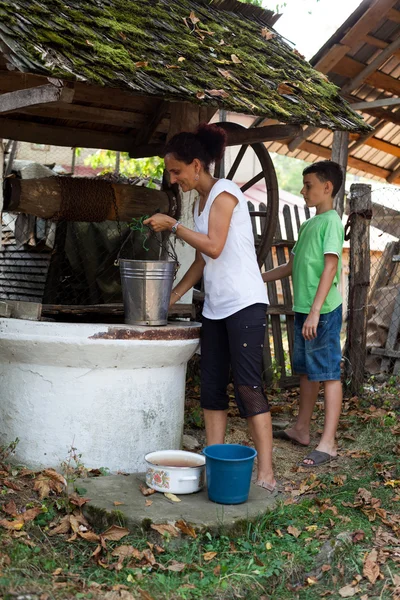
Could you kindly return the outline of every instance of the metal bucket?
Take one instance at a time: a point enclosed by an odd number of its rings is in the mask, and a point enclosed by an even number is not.
[[[169,302],[177,263],[173,261],[166,261],[158,260],[152,261],[119,259],[125,316],[125,323],[135,325],[161,326],[167,324]]]

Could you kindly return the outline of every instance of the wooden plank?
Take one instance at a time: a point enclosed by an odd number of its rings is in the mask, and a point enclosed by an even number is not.
[[[309,126],[302,131],[302,133],[289,142],[287,145],[290,151],[292,152],[298,148],[302,142],[303,141],[315,133],[318,129],[317,127]]]
[[[297,205],[294,206],[295,218],[297,232],[298,234],[300,227],[301,223],[300,221],[299,210]]]
[[[349,93],[356,89],[372,74],[390,58],[396,50],[397,51],[400,47],[400,36],[391,43],[374,59],[367,65],[363,68],[361,72],[356,75],[353,79],[343,86],[341,92],[344,93]]]
[[[68,305],[46,304],[42,304],[42,315],[47,317],[51,316],[64,315],[79,316],[99,314],[100,315],[107,315],[124,316],[124,307],[123,303],[113,303],[111,304],[77,305]],[[185,304],[181,303],[169,308],[168,312],[169,316],[190,317],[194,317],[194,308],[193,304]]]
[[[388,350],[395,350],[396,348],[400,327],[400,288],[399,288],[395,301],[393,312],[391,317],[385,349]]]
[[[301,126],[297,125],[281,125],[269,125],[262,127],[253,127],[236,129],[233,131],[227,131],[227,146],[232,146],[262,142],[281,140],[297,136],[302,130]],[[137,158],[151,156],[162,156],[163,152],[163,144],[147,144],[131,149],[130,154],[130,158]],[[171,117],[172,120],[172,112]]]
[[[149,122],[145,126],[140,128],[135,139],[134,145],[148,144],[163,118],[165,117],[169,110],[170,104],[168,101],[161,101],[157,107],[152,117]]]
[[[289,354],[292,373],[293,371],[293,358],[294,336],[294,316],[290,315],[286,315],[286,325],[288,340]],[[293,242],[294,238],[290,207],[286,204],[283,208],[283,214],[287,238]],[[287,304],[292,305],[293,301],[289,276],[281,280],[284,302]],[[283,247],[277,249],[278,264],[283,264],[287,262],[287,258]]]
[[[388,183],[391,183],[400,182],[400,164],[398,163],[396,163],[396,165],[394,169],[390,175],[387,178]]]
[[[388,11],[387,16],[388,19],[396,23],[400,24],[400,11],[392,8]]]
[[[369,7],[360,17],[352,28],[345,34],[341,40],[341,43],[352,46],[358,42],[362,36],[369,33],[385,16],[392,7],[396,4],[397,0],[374,0]]]
[[[31,142],[50,145],[73,147],[98,148],[99,149],[106,148],[110,150],[124,151],[128,152],[132,147],[133,142],[131,134],[120,134],[66,126],[33,123],[12,118],[0,118],[0,129],[4,137],[21,141]]]
[[[396,95],[400,95],[400,81],[397,79],[379,71],[375,71],[366,77],[365,82],[376,88],[383,90]],[[351,57],[345,56],[333,67],[332,71],[337,74],[353,79],[365,69],[366,65],[357,61]]]
[[[364,184],[352,184],[350,190],[350,212],[355,214],[350,231],[350,243],[348,309],[346,354],[347,360],[345,364],[346,374],[346,379],[350,380],[350,386],[352,394],[358,394],[363,387],[366,355],[366,333],[368,288],[370,284],[370,221],[361,215],[367,211],[372,211],[371,192],[371,186]]]
[[[348,156],[348,166],[377,176],[386,179],[391,174],[390,170],[382,168],[351,156]],[[311,142],[306,141],[301,144],[300,149],[312,154],[329,159],[331,158],[331,151],[329,147],[322,146]]]
[[[369,146],[377,149],[381,151],[392,155],[400,158],[400,147],[375,137],[372,137],[364,143]]]
[[[386,127],[387,123],[384,121],[377,118],[370,124],[373,128],[373,130],[365,134],[357,136],[353,145],[349,147],[349,153],[354,153],[358,148],[367,143],[368,140],[378,133],[384,128]]]
[[[339,191],[336,195],[334,201],[334,207],[341,218],[343,216],[344,208],[345,185],[348,156],[349,133],[342,131],[335,131],[333,135],[333,139],[331,159],[342,167],[343,175],[343,181]]]
[[[0,113],[8,113],[28,106],[37,105],[61,101],[65,103],[73,102],[74,90],[63,86],[56,86],[52,84],[45,85],[6,93],[0,95]]]
[[[372,101],[363,101],[352,103],[351,102],[351,106],[353,110],[362,110],[370,108],[388,107],[393,106],[400,104],[400,98],[391,98],[385,97],[387,98],[380,98],[376,100]]]
[[[92,123],[138,129],[149,117],[141,112],[134,112],[131,110],[117,110],[104,107],[102,108],[77,104],[71,104],[60,102],[53,104],[48,104],[43,106],[27,108],[19,110],[18,113],[55,119],[64,120],[71,120],[83,123]]]
[[[314,65],[313,65],[315,69],[323,73],[328,73],[333,68],[335,64],[345,56],[350,49],[350,46],[342,43],[334,44],[320,60]]]
[[[394,111],[386,110],[382,108],[364,108],[363,112],[370,115],[375,116],[400,126],[400,111]]]

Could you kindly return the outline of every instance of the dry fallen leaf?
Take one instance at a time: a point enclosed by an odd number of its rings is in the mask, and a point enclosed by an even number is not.
[[[182,62],[186,60],[185,57],[181,56],[178,58],[178,62]]]
[[[23,528],[24,522],[21,516],[13,521],[9,521],[5,519],[0,520],[0,526],[4,527],[5,529],[18,531]]]
[[[270,31],[268,28],[264,27],[263,29],[262,27],[261,33],[262,37],[268,41],[276,36],[276,34]]]
[[[145,486],[146,485],[140,484],[139,487],[140,490],[143,495],[146,496],[154,494],[156,490],[153,489]]]
[[[172,502],[176,503],[177,502],[181,502],[181,499],[176,496],[175,494],[171,493],[164,493],[164,496],[169,500]]]
[[[175,523],[175,525],[181,532],[194,538],[194,540],[197,536],[194,529],[183,520],[180,520]]]
[[[195,13],[192,11],[189,16],[190,21],[195,25],[196,23],[200,22],[200,19],[196,17]]]
[[[26,511],[20,515],[18,516],[20,517],[26,522],[34,520],[42,511],[42,507],[36,507]]]
[[[115,501],[114,500],[113,505],[116,506],[124,505],[124,504],[123,502]]]
[[[7,487],[15,491],[22,491],[22,489],[19,485],[12,481],[6,479],[1,483]]]
[[[138,68],[147,67],[148,65],[148,61],[138,61],[140,62],[136,62],[135,65]]]
[[[301,535],[301,530],[295,527],[290,525],[287,529],[287,532],[291,535],[292,535],[297,538]]]
[[[229,95],[226,91],[221,89],[217,90],[218,89],[214,89],[212,90],[205,90],[205,92],[214,97],[226,98],[230,96]]]
[[[378,556],[375,548],[366,556],[363,567],[363,575],[368,579],[370,583],[374,584],[379,576],[380,574],[380,569],[377,560]]]
[[[148,498],[145,502],[145,506],[148,507],[152,505],[153,503],[153,501],[149,499]]]
[[[211,561],[217,554],[217,552],[208,552],[204,554],[203,555],[203,559],[206,561]]]
[[[281,95],[285,94],[289,95],[293,95],[293,89],[284,82],[282,82],[278,85],[277,90],[277,92]]]
[[[120,560],[124,560],[125,558],[129,558],[134,554],[135,550],[134,546],[128,545],[121,545],[113,550],[112,555],[113,556],[117,556]]]
[[[6,504],[1,507],[1,510],[6,513],[12,516],[16,516],[17,512],[17,508],[14,500],[11,500]]]
[[[100,536],[95,533],[96,532],[89,531],[87,532],[78,532],[80,537],[90,542],[99,543],[100,541]]]
[[[70,494],[69,499],[70,503],[79,507],[83,506],[86,503],[90,501],[90,498],[88,498],[82,497],[75,493],[71,495]]]
[[[69,532],[71,528],[70,520],[70,516],[66,514],[61,520],[57,526],[49,531],[48,535],[51,536],[59,534],[64,534],[69,533]]]
[[[128,529],[115,525],[113,525],[110,527],[103,533],[100,536],[103,540],[118,541],[130,533]]]
[[[174,537],[178,537],[179,533],[178,529],[172,525],[166,524],[151,524],[151,528],[153,529],[162,535],[168,534]]]
[[[166,569],[175,572],[179,572],[183,571],[186,567],[187,566],[185,563],[181,563],[174,560],[172,560],[170,564]]]
[[[232,62],[236,64],[240,64],[243,62],[234,54],[232,54],[231,57]]]
[[[201,100],[205,98],[205,93],[200,91],[198,93],[197,91],[196,97]]]
[[[347,586],[341,588],[339,591],[340,596],[344,598],[353,597],[357,592],[357,588],[350,585],[347,585]]]

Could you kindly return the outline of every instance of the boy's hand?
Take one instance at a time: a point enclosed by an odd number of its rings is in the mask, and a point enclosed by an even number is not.
[[[305,340],[310,341],[317,337],[317,329],[320,317],[320,312],[310,312],[303,326],[302,330],[302,334]]]

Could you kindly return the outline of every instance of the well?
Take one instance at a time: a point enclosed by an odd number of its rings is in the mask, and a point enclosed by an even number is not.
[[[67,458],[70,447],[76,447],[86,468],[104,467],[112,471],[136,472],[145,470],[144,456],[149,450],[180,449],[183,428],[186,363],[198,347],[200,328],[199,323],[176,323],[160,328],[97,324],[44,322],[15,319],[0,319],[0,374],[3,400],[0,404],[0,437],[2,445],[19,438],[15,460],[35,468],[56,467]]]

